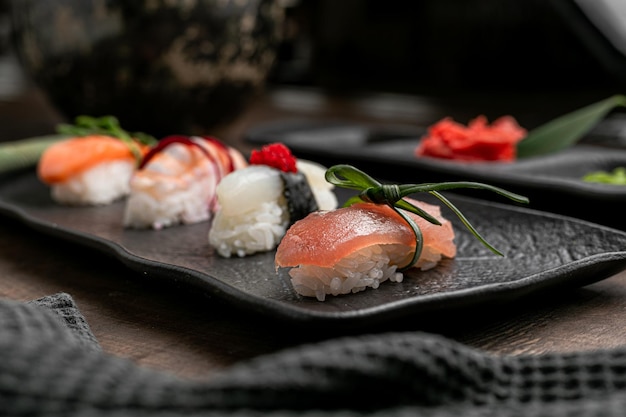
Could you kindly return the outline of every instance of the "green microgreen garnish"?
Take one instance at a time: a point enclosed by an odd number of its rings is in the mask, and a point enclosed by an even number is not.
[[[517,158],[525,158],[542,155],[562,150],[574,144],[586,134],[603,118],[612,110],[617,107],[626,107],[626,96],[618,94],[579,109],[552,120],[530,131],[525,138],[517,143]]]
[[[583,176],[583,181],[588,182],[601,183],[617,185],[626,185],[626,167],[617,167],[610,172],[606,171],[599,171],[591,172]]]
[[[418,215],[433,224],[442,225],[438,220],[426,212],[407,201],[403,198],[415,193],[426,192],[436,197],[452,210],[471,233],[484,245],[495,254],[502,256],[504,255],[484,239],[459,210],[445,197],[439,191],[461,188],[481,189],[494,192],[519,203],[528,203],[528,198],[491,185],[474,182],[453,182],[410,184],[383,184],[353,166],[341,164],[328,168],[325,175],[326,181],[336,186],[360,191],[359,195],[351,198],[345,203],[344,207],[359,202],[369,202],[377,204],[386,204],[401,216],[411,227],[416,237],[416,250],[409,264],[400,269],[404,270],[410,268],[416,263],[422,251],[423,245],[422,232],[414,221],[399,209],[405,210]]]
[[[157,143],[157,139],[148,134],[141,132],[128,132],[121,127],[118,119],[113,116],[94,117],[82,115],[75,118],[75,124],[59,124],[57,127],[57,133],[75,136],[104,135],[114,137],[123,141],[128,147],[137,161],[138,164],[141,163],[142,155],[136,142],[150,146]]]

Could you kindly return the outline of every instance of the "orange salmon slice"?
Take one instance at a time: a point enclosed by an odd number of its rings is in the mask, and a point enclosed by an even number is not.
[[[93,135],[81,137],[75,137],[53,144],[42,154],[37,169],[39,177],[42,181],[49,184],[60,183],[101,163],[122,160],[134,161],[134,157],[127,144],[116,138],[103,135]],[[138,144],[140,151],[145,152],[146,146]]]
[[[331,268],[344,258],[362,249],[374,245],[399,244],[415,248],[415,235],[404,219],[388,206],[369,203],[359,203],[351,206],[330,211],[320,211],[312,213],[296,223],[289,229],[278,246],[275,261],[276,267],[294,267],[302,265],[310,265]],[[456,255],[456,246],[453,241],[454,231],[450,222],[442,217],[440,207],[411,199],[406,199],[435,217],[443,224],[435,225],[412,213],[408,213],[422,231],[424,242],[424,249],[429,248],[428,252],[437,252],[450,259]]]

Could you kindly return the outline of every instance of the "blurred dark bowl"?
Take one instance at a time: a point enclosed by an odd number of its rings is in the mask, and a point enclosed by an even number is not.
[[[212,129],[237,117],[252,97],[262,89],[273,64],[280,39],[283,12],[278,0],[53,0],[12,0],[11,7],[15,49],[25,70],[42,89],[59,112],[70,120],[81,114],[96,116],[113,115],[118,117],[123,127],[132,131],[143,131],[154,135],[210,133]]]

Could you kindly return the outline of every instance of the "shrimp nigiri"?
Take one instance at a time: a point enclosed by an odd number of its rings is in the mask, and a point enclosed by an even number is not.
[[[53,144],[44,151],[38,163],[37,172],[41,181],[51,186],[51,194],[53,199],[61,204],[76,205],[106,205],[125,196],[130,192],[129,181],[137,165],[137,159],[131,146],[141,154],[147,150],[147,146],[137,143],[130,144],[111,136],[95,134],[91,135],[71,137]]]
[[[170,136],[161,140],[144,158],[142,164],[130,180],[130,194],[126,203],[123,222],[126,227],[159,229],[179,224],[192,224],[210,219],[217,206],[216,187],[225,175],[235,170],[245,167],[248,163],[239,151],[224,144],[215,138],[205,137]]]
[[[276,268],[291,268],[289,272],[295,291],[304,296],[315,297],[322,302],[328,294],[335,295],[361,291],[369,287],[376,288],[384,281],[401,282],[404,276],[397,270],[409,264],[416,249],[416,240],[412,229],[401,216],[388,206],[364,202],[334,210],[313,212],[290,227],[278,246],[275,258]],[[414,266],[424,270],[434,267],[442,258],[453,258],[456,254],[452,224],[442,216],[439,206],[407,199],[412,203],[436,218],[442,225],[436,225],[412,213],[407,213],[421,229],[423,237],[423,250]]]

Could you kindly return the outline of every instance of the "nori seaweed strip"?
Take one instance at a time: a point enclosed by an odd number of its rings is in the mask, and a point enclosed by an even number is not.
[[[304,174],[300,173],[290,173],[280,171],[284,187],[284,195],[286,199],[289,212],[289,226],[301,219],[305,217],[312,212],[318,210],[318,206],[310,186]]]

